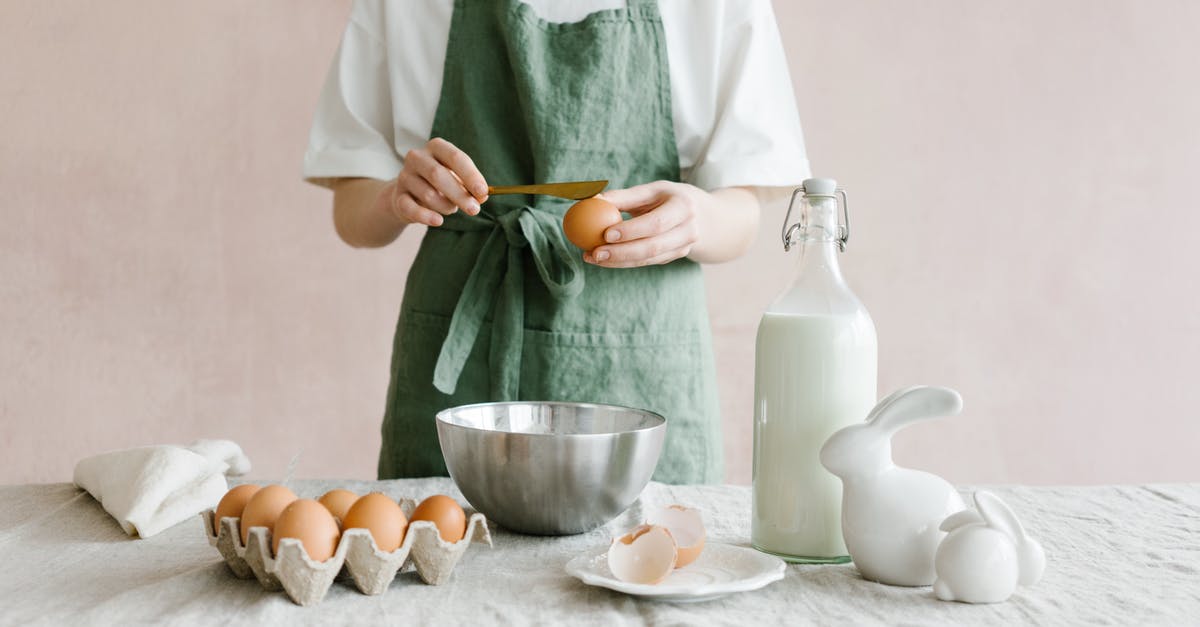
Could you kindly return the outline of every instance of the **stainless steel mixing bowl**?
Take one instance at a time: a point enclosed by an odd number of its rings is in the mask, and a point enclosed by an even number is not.
[[[653,412],[608,405],[549,402],[481,403],[447,409],[437,413],[438,436],[449,473],[469,503],[497,524],[514,531],[540,535],[562,535],[586,532],[613,519],[634,502],[655,471],[664,441],[667,420]]]

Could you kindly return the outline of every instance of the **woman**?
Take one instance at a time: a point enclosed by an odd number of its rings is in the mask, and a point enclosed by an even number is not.
[[[728,261],[743,254],[757,234],[759,207],[754,188],[794,186],[809,174],[799,124],[772,9],[766,0],[579,0],[428,0],[417,2],[358,0],[321,96],[305,161],[305,178],[333,189],[336,231],[350,246],[387,246],[411,223],[428,226],[406,284],[395,339],[378,477],[445,475],[433,417],[438,410],[455,405],[498,400],[560,400],[610,403],[651,409],[668,417],[667,439],[654,479],[678,483],[716,482],[722,479],[720,424],[701,264]],[[606,244],[585,255],[565,242],[560,219],[570,202],[543,196],[487,196],[487,186],[596,179],[611,182],[604,196],[632,218],[605,231]]]

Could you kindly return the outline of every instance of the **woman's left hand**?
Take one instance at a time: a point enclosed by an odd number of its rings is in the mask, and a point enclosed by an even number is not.
[[[632,218],[605,230],[605,244],[585,254],[583,260],[596,265],[612,268],[626,268],[668,263],[691,254],[693,248],[699,241],[703,229],[701,223],[707,220],[713,199],[709,193],[692,185],[667,181],[656,181],[624,189],[605,192],[600,196],[615,205],[620,211],[632,214]]]

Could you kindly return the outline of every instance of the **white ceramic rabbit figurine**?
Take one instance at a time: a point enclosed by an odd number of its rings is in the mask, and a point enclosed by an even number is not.
[[[973,495],[977,510],[965,510],[950,516],[939,527],[948,534],[939,546],[935,556],[936,580],[932,588],[938,599],[971,603],[992,603],[1004,601],[1013,593],[1018,585],[1032,585],[1040,579],[1045,569],[1045,555],[1040,543],[1026,535],[1021,524],[1008,505],[990,492],[978,491]]]
[[[939,387],[917,386],[897,391],[879,402],[862,423],[841,429],[827,440],[820,453],[821,464],[843,481],[842,527],[845,544],[857,568],[865,578],[887,584],[903,586],[925,586],[934,582],[934,554],[945,533],[938,527],[949,514],[963,510],[966,506],[951,483],[931,473],[895,466],[891,452],[891,437],[902,427],[917,421],[959,413],[962,408],[962,398],[955,390]]]

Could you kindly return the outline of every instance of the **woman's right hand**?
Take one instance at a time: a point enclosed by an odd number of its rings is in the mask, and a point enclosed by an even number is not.
[[[443,216],[450,215],[461,209],[469,215],[478,215],[482,203],[488,198],[486,181],[468,155],[445,139],[433,137],[424,147],[412,150],[405,155],[403,168],[397,177],[381,189],[376,199],[374,209],[398,220],[403,224],[417,223],[436,228],[443,223]]]

